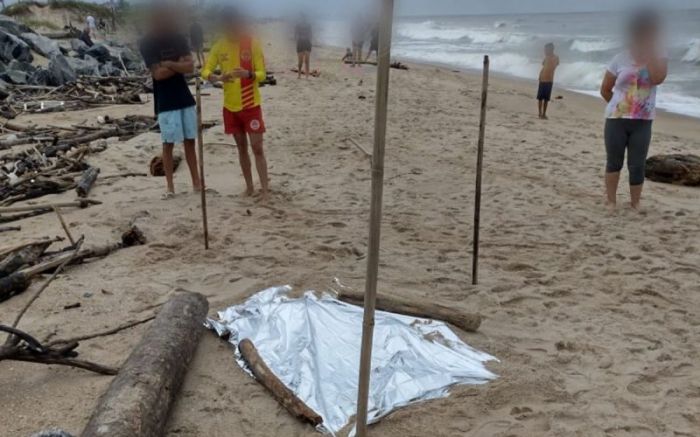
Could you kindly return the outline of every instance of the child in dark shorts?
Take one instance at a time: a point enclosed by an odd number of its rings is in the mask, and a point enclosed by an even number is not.
[[[545,56],[539,78],[539,87],[537,95],[539,115],[539,119],[547,119],[547,112],[548,104],[551,99],[555,72],[560,62],[559,58],[555,53],[555,47],[553,43],[548,43],[544,48]]]

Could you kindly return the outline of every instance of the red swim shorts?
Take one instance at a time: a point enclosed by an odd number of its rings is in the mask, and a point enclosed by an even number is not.
[[[223,110],[223,115],[225,132],[226,134],[257,133],[265,133],[265,126],[263,118],[262,110],[260,106],[255,107],[236,112],[232,112],[225,108]]]

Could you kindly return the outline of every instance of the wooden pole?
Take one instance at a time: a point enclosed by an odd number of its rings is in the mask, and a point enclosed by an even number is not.
[[[197,113],[198,135],[199,172],[200,178],[201,200],[201,204],[204,238],[205,250],[209,250],[209,239],[207,214],[206,191],[204,168],[203,130],[202,121],[201,88],[201,80],[198,76],[196,79],[196,95]]]
[[[71,233],[60,211],[60,207],[58,207],[54,206],[53,209],[56,214],[63,229],[72,245],[75,246],[76,242]]]
[[[391,57],[391,48],[394,6],[394,0],[383,0],[382,4],[378,59],[375,112],[374,148],[372,155],[372,188],[367,266],[364,306],[364,314],[357,404],[356,427],[358,437],[366,437],[367,433],[368,404],[369,398],[371,362],[378,275],[384,176],[384,162],[388,104],[388,97]]]
[[[484,59],[481,106],[480,125],[479,129],[478,150],[476,182],[474,225],[473,248],[472,282],[473,286],[478,284],[479,239],[480,227],[481,193],[482,195],[482,179],[483,163],[484,143],[486,120],[489,73],[489,57],[485,55]]]

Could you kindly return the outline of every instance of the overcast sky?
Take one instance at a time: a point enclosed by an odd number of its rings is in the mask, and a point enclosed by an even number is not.
[[[625,8],[630,5],[654,4],[658,5],[662,3],[671,7],[685,9],[694,8],[700,8],[700,0],[521,0],[395,0],[396,10],[397,15],[451,15],[527,13],[556,12],[575,12],[596,11]],[[377,4],[380,0],[238,0],[239,4],[249,5],[259,13],[266,15],[277,15],[284,10],[288,12],[299,9],[301,4],[306,5],[305,9],[324,14],[334,12],[347,13],[348,8],[357,8],[364,4]],[[231,0],[218,0],[226,2]]]

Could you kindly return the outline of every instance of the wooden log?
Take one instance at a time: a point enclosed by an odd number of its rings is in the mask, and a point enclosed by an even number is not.
[[[376,307],[381,310],[394,313],[446,322],[456,327],[468,332],[476,332],[481,325],[482,317],[477,314],[464,313],[457,309],[436,303],[418,303],[402,298],[383,295],[377,296]],[[339,293],[338,299],[348,303],[361,306],[364,301],[364,294],[346,289]]]
[[[76,188],[76,192],[80,198],[85,198],[88,194],[92,187],[95,183],[100,172],[100,169],[96,167],[89,167],[83,174]]]
[[[245,339],[240,342],[238,347],[242,357],[256,378],[273,396],[277,401],[295,417],[316,426],[320,425],[323,421],[322,417],[308,406],[291,391],[287,386],[283,384],[269,368],[261,357],[253,343],[249,339]]]
[[[100,400],[81,436],[86,437],[155,437],[164,435],[166,422],[172,405],[183,381],[204,329],[203,325],[208,309],[208,302],[204,296],[194,293],[177,293],[164,306],[140,342],[131,354]]]
[[[5,277],[15,272],[24,266],[36,263],[39,259],[53,242],[52,240],[47,240],[24,247],[19,250],[4,257],[0,262],[0,277]]]
[[[49,204],[4,207],[0,207],[0,214],[14,213],[23,212],[42,211],[44,210],[53,211],[53,208],[85,208],[92,205],[100,205],[102,202],[90,199],[80,199],[82,200],[71,202],[64,202]]]
[[[10,232],[15,231],[20,231],[21,229],[21,227],[17,226],[7,226],[5,227],[0,227],[0,233]]]
[[[688,154],[673,154],[669,155],[659,155],[648,158],[646,165],[646,177],[655,182],[674,184],[679,185],[696,187],[700,186],[700,156]]]

